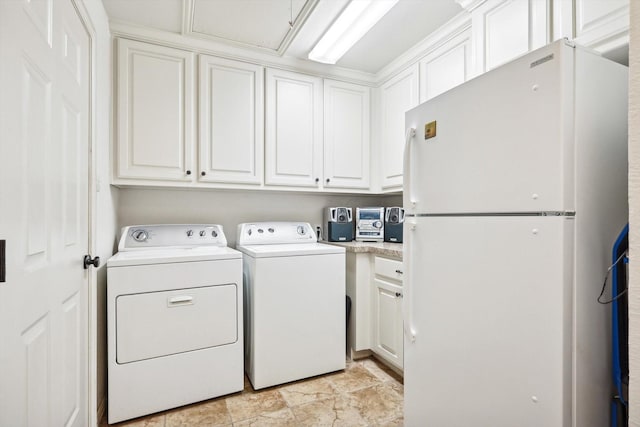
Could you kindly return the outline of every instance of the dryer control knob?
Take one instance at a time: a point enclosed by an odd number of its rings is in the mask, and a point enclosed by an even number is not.
[[[132,236],[136,242],[144,242],[148,239],[148,235],[147,231],[140,229],[133,231]]]
[[[297,233],[300,235],[305,235],[306,233],[306,228],[303,226],[298,226],[297,229]]]
[[[218,236],[218,234],[216,230],[212,230],[212,237],[217,238]]]
[[[187,236],[189,237],[193,236],[193,230],[187,230],[186,233]]]
[[[201,230],[199,233],[200,236],[202,237],[206,236],[206,230]]]

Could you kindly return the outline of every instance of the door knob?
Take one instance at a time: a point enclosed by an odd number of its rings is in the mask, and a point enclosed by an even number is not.
[[[100,257],[98,256],[92,258],[91,255],[85,255],[83,262],[84,266],[84,269],[88,269],[89,266],[92,265],[97,268],[100,264]]]

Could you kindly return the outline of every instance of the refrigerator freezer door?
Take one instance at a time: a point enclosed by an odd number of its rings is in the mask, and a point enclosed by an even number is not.
[[[404,368],[405,426],[422,425],[456,427],[482,426],[513,427],[567,426],[571,411],[571,313],[573,257],[572,239],[574,220],[569,217],[438,217],[434,218],[409,218],[405,224],[405,315],[405,363]]]
[[[409,213],[541,212],[573,210],[573,113],[572,108],[574,50],[560,41],[489,72],[434,98],[406,113],[406,127],[416,129],[416,134],[409,143],[409,184],[405,187],[404,206]],[[429,132],[432,137],[426,138],[428,124],[436,122]]]

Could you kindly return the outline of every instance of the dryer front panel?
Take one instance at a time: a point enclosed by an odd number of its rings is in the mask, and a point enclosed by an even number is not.
[[[221,285],[124,295],[116,297],[116,336],[117,363],[122,364],[235,343],[238,339],[238,290],[236,284],[221,284]]]

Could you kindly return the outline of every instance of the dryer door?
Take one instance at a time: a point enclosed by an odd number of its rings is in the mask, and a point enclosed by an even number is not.
[[[117,363],[122,364],[195,350],[235,343],[238,337],[237,309],[238,305],[236,284],[224,284],[222,285],[125,295],[118,296],[116,300],[116,341]]]

